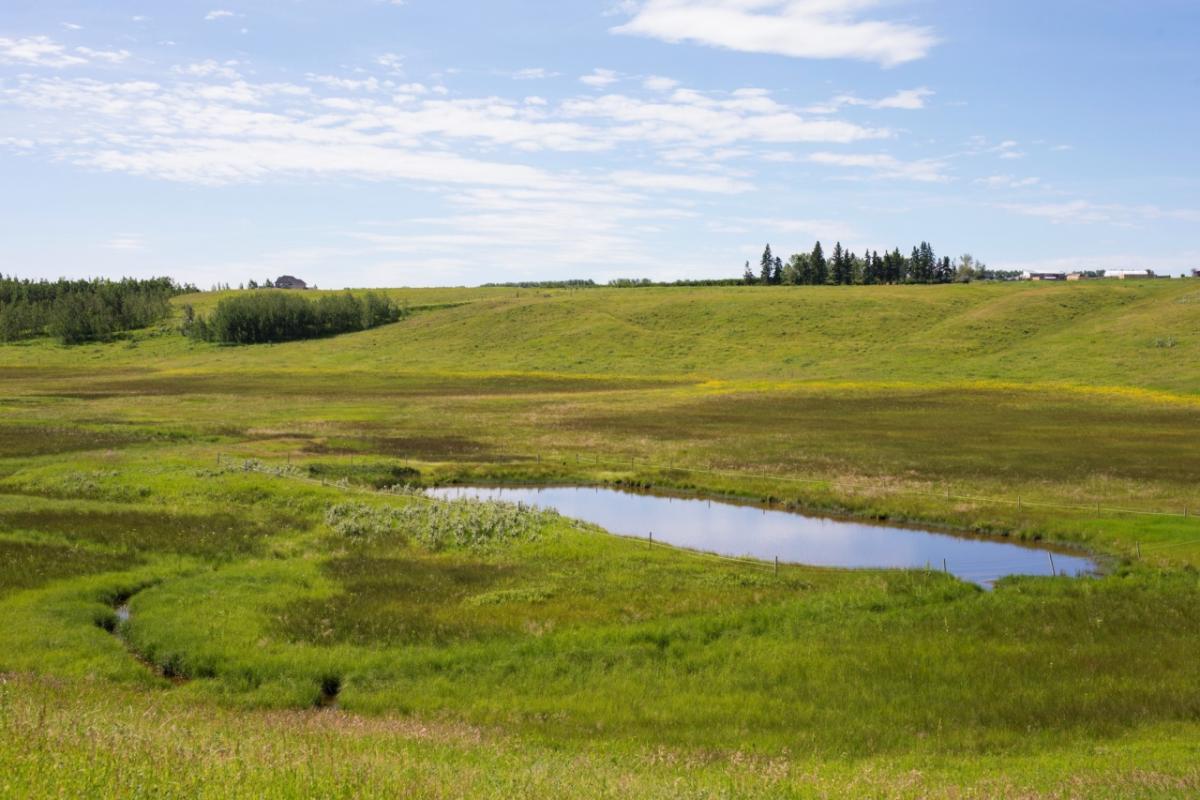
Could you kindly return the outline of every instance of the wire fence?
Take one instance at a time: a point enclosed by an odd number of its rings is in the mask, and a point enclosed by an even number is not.
[[[824,487],[852,494],[860,490],[859,484],[825,478],[812,478],[746,470],[721,470],[710,467],[693,467],[634,458],[616,460],[595,455],[565,454],[558,453],[549,455],[548,460],[568,465],[573,461],[577,465],[628,467],[632,471],[643,469],[665,472],[683,472],[743,480],[747,479]],[[958,494],[949,489],[941,492],[901,489],[889,491],[890,495],[910,496],[1011,506],[1018,508],[1041,508],[1092,512],[1098,514],[1113,514],[1175,518],[1193,520],[1199,519],[1192,506],[1186,506],[1180,511],[1146,510],[1106,505],[1101,501],[1086,503],[1071,503],[1029,500],[1019,495],[1003,497]],[[541,464],[542,455],[518,456]]]

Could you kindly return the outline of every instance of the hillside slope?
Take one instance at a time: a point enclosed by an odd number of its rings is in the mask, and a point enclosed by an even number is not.
[[[333,339],[264,347],[232,348],[192,344],[168,330],[135,335],[133,344],[65,349],[43,342],[0,348],[0,366],[85,368],[90,364],[160,370],[303,370],[489,372],[500,371],[753,380],[931,382],[987,381],[1133,387],[1187,394],[1200,393],[1200,282],[1176,280],[1139,283],[1100,282],[1062,285],[973,285],[961,286],[721,288],[559,291],[505,290],[392,290],[393,296],[416,307],[431,306],[398,325]],[[210,308],[212,295],[179,299]]]

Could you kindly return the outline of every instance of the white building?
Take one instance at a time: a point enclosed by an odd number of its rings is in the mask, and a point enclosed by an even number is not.
[[[1104,275],[1107,278],[1123,280],[1142,279],[1151,279],[1157,277],[1152,270],[1146,269],[1141,270],[1107,270]]]

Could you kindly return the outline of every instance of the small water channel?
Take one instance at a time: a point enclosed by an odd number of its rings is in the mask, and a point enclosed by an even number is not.
[[[1082,575],[1097,572],[1097,565],[1090,559],[1055,550],[993,539],[953,535],[923,530],[807,516],[787,511],[708,500],[630,492],[598,487],[451,487],[429,490],[430,495],[444,498],[469,497],[519,502],[555,510],[566,516],[595,524],[613,533],[654,540],[681,547],[726,555],[840,568],[942,568],[962,579],[987,587],[1008,575]]]

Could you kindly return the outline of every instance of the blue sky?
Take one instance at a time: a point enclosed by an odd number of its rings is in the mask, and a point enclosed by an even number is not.
[[[0,272],[39,277],[167,274],[205,286],[292,273],[325,287],[460,284],[527,279],[736,276],[768,241],[783,254],[838,240],[857,252],[931,241],[941,256],[970,252],[997,268],[1149,267],[1171,273],[1200,266],[1200,107],[1200,5],[1193,0],[989,2],[926,0],[579,0],[568,2],[421,0],[229,0],[164,2],[5,0],[0,18]]]

